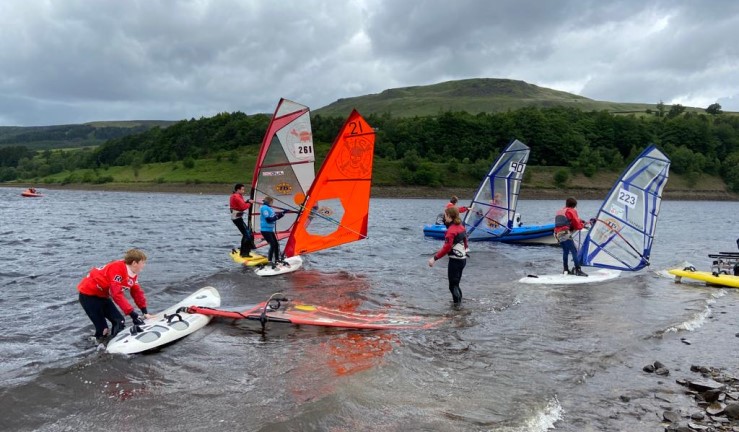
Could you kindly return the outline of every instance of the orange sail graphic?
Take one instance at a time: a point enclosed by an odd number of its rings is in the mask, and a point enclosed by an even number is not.
[[[362,239],[367,237],[370,192],[375,138],[375,132],[357,111],[353,110],[334,142],[327,156],[307,194],[300,213],[293,227],[285,249],[285,257],[305,254]]]

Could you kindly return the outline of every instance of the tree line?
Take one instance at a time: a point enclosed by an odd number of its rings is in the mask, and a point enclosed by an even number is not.
[[[464,165],[476,165],[486,168],[512,139],[517,138],[531,147],[530,165],[562,166],[590,177],[599,170],[620,170],[651,142],[657,145],[672,159],[671,169],[676,173],[694,177],[704,174],[720,175],[732,191],[739,192],[739,117],[722,113],[716,103],[704,113],[687,112],[678,105],[667,108],[660,104],[656,112],[623,115],[600,111],[586,111],[563,107],[541,108],[531,107],[497,113],[442,112],[435,116],[400,118],[385,114],[370,114],[365,118],[377,131],[376,156],[388,160],[402,160],[403,181],[421,185],[435,185]],[[262,114],[251,115],[236,112],[218,114],[213,117],[180,121],[164,129],[155,127],[139,134],[113,138],[95,148],[61,151],[32,151],[23,146],[0,148],[0,181],[37,178],[67,170],[116,166],[140,166],[147,163],[193,160],[258,148],[269,122],[269,116]],[[311,118],[315,142],[331,143],[345,119],[315,115]],[[439,172],[439,163],[445,163],[445,172]]]

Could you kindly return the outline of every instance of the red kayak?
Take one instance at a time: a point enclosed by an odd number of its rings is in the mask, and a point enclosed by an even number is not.
[[[26,197],[43,197],[43,194],[33,191],[29,189],[24,191],[21,194],[21,196]]]

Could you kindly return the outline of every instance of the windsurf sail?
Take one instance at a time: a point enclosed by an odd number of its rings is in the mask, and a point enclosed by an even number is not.
[[[470,206],[470,210],[466,213],[463,221],[470,239],[494,238],[506,235],[513,227],[520,188],[530,151],[529,147],[517,140],[513,140],[503,151],[494,163],[486,176],[481,183]]]
[[[285,249],[285,257],[305,254],[366,238],[367,234],[371,180],[374,152],[375,132],[357,111],[353,110],[340,131],[308,192],[302,207],[288,239]]]
[[[250,196],[255,202],[250,212],[249,225],[256,236],[260,233],[259,216],[259,207],[264,197],[268,195],[274,197],[274,208],[289,208],[302,205],[306,193],[315,178],[314,162],[315,158],[309,108],[305,106],[283,98],[278,104],[265,134],[254,169]],[[283,218],[277,221],[276,232],[278,239],[287,237],[296,218],[296,213],[287,213]]]
[[[663,152],[652,145],[646,149],[626,168],[605,199],[580,248],[579,254],[582,265],[630,271],[636,271],[648,266],[661,202],[662,193],[668,179],[670,161]]]
[[[286,298],[280,292],[272,295],[268,301],[248,306],[242,311],[234,311],[224,310],[213,307],[190,306],[181,309],[188,313],[234,319],[259,320],[264,328],[267,322],[275,322],[290,323],[296,325],[304,325],[361,329],[393,330],[427,329],[437,327],[448,318],[438,318],[429,320],[421,316],[407,316],[391,314],[386,312],[372,312],[348,311],[307,304]]]

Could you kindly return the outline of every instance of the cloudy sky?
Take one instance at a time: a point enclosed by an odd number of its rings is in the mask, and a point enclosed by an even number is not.
[[[624,0],[185,0],[3,0],[0,4],[0,126],[27,126],[78,123],[100,120],[176,120],[209,116],[221,112],[270,113],[281,96],[317,109],[341,98],[377,93],[385,89],[480,77],[517,79],[599,100],[674,104],[703,107],[718,101],[726,111],[739,111],[739,1]]]

